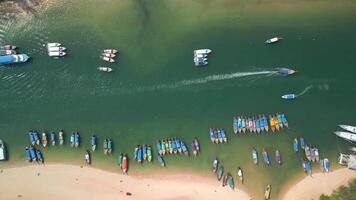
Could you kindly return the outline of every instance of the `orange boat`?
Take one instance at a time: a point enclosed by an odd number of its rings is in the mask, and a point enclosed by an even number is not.
[[[274,118],[270,115],[269,117],[269,121],[272,132],[275,132],[276,130]]]
[[[128,168],[128,160],[126,155],[123,156],[122,165],[122,170],[124,174],[127,174]]]

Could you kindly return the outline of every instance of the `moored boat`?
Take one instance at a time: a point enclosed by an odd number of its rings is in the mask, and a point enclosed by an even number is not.
[[[324,168],[326,172],[329,172],[330,170],[330,161],[326,158],[323,160],[324,164]]]
[[[213,162],[213,173],[216,173],[218,169],[219,163],[218,159],[216,157]]]
[[[224,167],[223,166],[219,166],[218,168],[217,175],[217,179],[220,181],[224,173]]]
[[[243,185],[243,172],[241,168],[239,166],[237,172],[238,179]]]
[[[58,139],[59,137],[59,144],[62,145],[64,144],[64,131],[62,130],[60,130],[58,134],[59,135]]]
[[[162,167],[165,167],[165,163],[161,155],[158,154],[157,158],[159,162]]]
[[[30,162],[32,161],[30,150],[28,146],[25,147],[26,159],[29,163]]]
[[[51,132],[50,137],[50,141],[52,146],[55,146],[56,143],[55,134],[54,132]]]
[[[85,163],[89,165],[91,164],[91,156],[89,150],[87,150],[84,157],[85,159]]]
[[[290,100],[296,99],[294,98],[298,97],[294,94],[286,94],[280,97],[283,99]]]
[[[293,149],[295,153],[298,153],[299,149],[298,144],[298,140],[296,137],[293,141]]]
[[[268,152],[263,148],[262,152],[263,156],[264,163],[267,165],[271,164],[270,163]]]
[[[270,44],[279,42],[280,41],[284,39],[281,37],[274,37],[272,38],[271,38],[265,41],[266,44]]]
[[[47,48],[56,47],[62,46],[61,45],[61,43],[47,43]]]
[[[0,56],[9,55],[16,54],[16,51],[14,50],[0,50]]]
[[[22,63],[28,61],[29,57],[28,55],[24,54],[18,54],[16,55],[10,55],[0,56],[0,65],[3,64],[9,64]]]
[[[229,173],[227,175],[227,181],[230,187],[230,188],[234,190],[235,186],[234,180],[232,175]]]
[[[267,185],[265,191],[264,199],[266,200],[270,199],[271,189],[271,185]]]
[[[45,132],[43,132],[42,135],[42,145],[45,149],[46,148],[48,141],[47,137],[47,133]]]
[[[101,55],[105,57],[111,58],[115,58],[117,56],[115,54],[109,53],[102,53]]]
[[[96,149],[97,143],[96,136],[93,134],[91,138],[91,147],[92,151],[95,151]]]
[[[291,75],[296,73],[296,71],[292,69],[284,68],[280,69],[279,69],[278,73],[282,75]]]
[[[353,133],[356,133],[356,127],[348,125],[339,125],[339,127],[341,127],[343,129]]]
[[[116,61],[112,58],[104,56],[100,56],[100,60],[101,59],[108,62],[113,63]]]
[[[208,54],[212,52],[212,50],[210,49],[197,49],[199,50],[194,50],[194,54]]]
[[[253,148],[252,151],[252,156],[254,164],[256,164],[257,166],[258,162],[258,156],[257,152],[255,148]]]
[[[147,161],[150,162],[152,161],[152,150],[151,146],[147,146]]]
[[[38,162],[43,163],[44,162],[42,154],[40,151],[41,150],[36,150],[36,154],[37,160]]]
[[[80,137],[79,132],[76,132],[74,136],[74,145],[77,149],[79,147],[80,141]]]
[[[53,57],[62,57],[66,55],[66,53],[61,51],[54,51],[52,52],[48,52],[48,56]]]
[[[122,160],[122,164],[121,168],[124,174],[127,174],[128,170],[128,158],[126,154],[124,156],[123,154]]]
[[[59,47],[61,46],[57,47],[48,47],[48,52],[55,52],[64,51],[67,49],[64,47]]]
[[[282,164],[282,160],[280,152],[278,149],[276,149],[275,154],[275,158],[277,163],[280,165]]]
[[[2,45],[4,46],[0,46],[0,50],[15,50],[17,47],[13,45]]]
[[[356,134],[351,133],[349,132],[338,131],[334,132],[335,136],[336,134],[337,136],[349,141],[354,142],[356,142]]]
[[[4,142],[0,139],[0,162],[2,160],[6,160],[6,151]]]
[[[114,49],[106,49],[101,52],[105,53],[114,54],[118,53],[118,50]]]

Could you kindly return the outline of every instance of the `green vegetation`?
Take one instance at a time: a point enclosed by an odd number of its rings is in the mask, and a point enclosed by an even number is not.
[[[352,179],[354,180],[350,181],[348,186],[342,186],[336,190],[329,196],[325,195],[321,195],[320,198],[320,200],[356,200],[356,179]]]

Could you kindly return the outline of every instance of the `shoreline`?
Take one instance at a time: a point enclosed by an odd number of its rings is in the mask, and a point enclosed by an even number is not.
[[[347,168],[339,168],[328,173],[319,172],[315,173],[311,176],[307,176],[301,179],[298,178],[301,176],[297,176],[296,179],[287,184],[286,188],[281,191],[279,198],[283,200],[288,200],[311,199],[318,199],[322,194],[329,195],[336,189],[343,185],[347,185],[349,181],[356,177],[356,170],[351,170]]]
[[[75,197],[75,199],[125,199],[130,197],[136,199],[147,199],[147,194],[156,199],[215,199],[220,197],[224,197],[228,199],[235,199],[248,200],[252,197],[240,189],[231,190],[229,187],[222,187],[220,182],[213,178],[195,173],[160,173],[131,175],[129,176],[110,172],[88,166],[82,166],[62,164],[49,164],[45,165],[35,165],[2,169],[0,175],[0,187],[3,191],[1,196],[7,199],[17,199],[21,197],[33,199],[47,199],[49,195],[53,199],[62,199]],[[45,191],[33,192],[34,190],[45,187]],[[51,185],[51,187],[46,187],[47,185]]]

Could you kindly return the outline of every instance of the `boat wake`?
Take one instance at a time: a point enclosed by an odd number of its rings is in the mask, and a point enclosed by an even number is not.
[[[133,93],[147,92],[152,91],[164,89],[172,89],[191,86],[193,85],[206,84],[210,82],[221,81],[235,79],[246,77],[255,76],[270,76],[276,74],[276,72],[274,71],[259,71],[255,72],[238,72],[227,74],[218,74],[207,76],[202,78],[183,80],[171,83],[153,85],[151,86],[147,86],[137,87],[134,89],[129,91],[125,90],[121,90],[122,92]]]
[[[296,97],[299,97],[303,95],[309,91],[309,90],[313,88],[313,85],[309,85],[309,86],[305,88],[302,92],[296,95]]]

